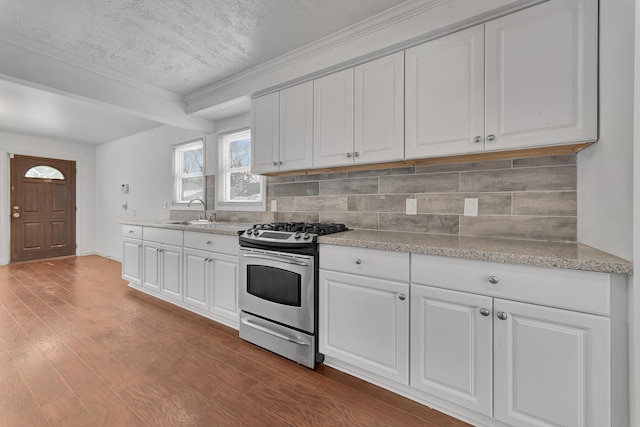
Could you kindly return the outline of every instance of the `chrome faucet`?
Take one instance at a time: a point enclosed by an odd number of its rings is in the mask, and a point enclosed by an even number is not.
[[[203,208],[202,216],[199,217],[199,219],[206,219],[206,207],[205,203],[202,199],[196,198],[193,199],[189,201],[187,206],[190,207],[192,202],[197,201],[201,203],[203,207]]]

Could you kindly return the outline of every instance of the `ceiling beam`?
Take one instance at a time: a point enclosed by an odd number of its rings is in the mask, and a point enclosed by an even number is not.
[[[181,128],[207,133],[212,133],[214,129],[213,123],[202,118],[188,115],[185,101],[183,96],[137,81],[92,63],[78,58],[38,42],[23,37],[4,29],[0,30],[0,78],[9,81],[34,88],[109,107],[132,115]]]

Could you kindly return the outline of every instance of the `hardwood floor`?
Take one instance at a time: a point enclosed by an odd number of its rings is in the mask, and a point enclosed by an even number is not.
[[[208,426],[402,426],[455,427],[468,424],[325,366],[313,371],[240,340],[236,331],[128,288],[126,282],[120,279],[120,263],[96,255],[45,261],[0,267],[0,426],[154,426],[177,425]]]

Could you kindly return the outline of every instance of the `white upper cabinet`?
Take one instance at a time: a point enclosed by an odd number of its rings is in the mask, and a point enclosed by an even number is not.
[[[324,167],[349,165],[353,163],[353,158],[347,154],[353,152],[354,116],[354,70],[352,68],[314,80],[314,144],[313,167]]]
[[[477,26],[406,50],[406,91],[405,95],[406,109],[406,158],[418,158],[484,151],[484,26]]]
[[[284,90],[252,99],[252,173],[258,174],[294,170],[308,169],[312,167],[313,143],[313,82],[307,82]]]
[[[502,150],[523,147],[592,141],[597,140],[597,0],[553,0],[487,23],[486,28],[486,120],[487,150]],[[496,138],[491,142],[489,135]]]
[[[279,93],[277,92],[252,99],[252,155],[251,157],[252,165],[251,169],[254,174],[277,172],[279,169],[278,160],[279,162]]]
[[[280,91],[280,100],[279,104],[280,114],[280,139],[278,163],[281,171],[307,169],[312,167],[313,143],[313,82],[309,81]]]
[[[355,111],[354,124],[354,150],[352,155],[357,163],[373,163],[387,161],[402,160],[404,156],[404,52],[399,52],[365,63],[354,68],[355,93],[354,104]]]
[[[597,137],[597,2],[593,0],[553,0],[454,34],[406,50],[407,83],[406,88],[406,158],[411,159],[461,154],[595,141]]]

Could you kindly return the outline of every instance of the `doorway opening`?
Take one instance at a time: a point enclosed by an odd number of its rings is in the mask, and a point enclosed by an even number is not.
[[[75,255],[76,249],[76,162],[72,161],[17,155],[10,160],[11,193],[10,197],[11,209],[11,263]]]

